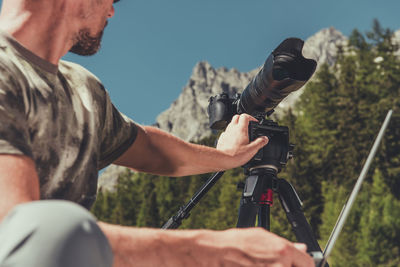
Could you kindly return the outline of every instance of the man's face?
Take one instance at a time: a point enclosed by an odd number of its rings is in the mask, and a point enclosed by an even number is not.
[[[118,0],[92,0],[89,7],[88,11],[82,10],[80,16],[85,22],[84,24],[76,35],[74,45],[71,47],[70,52],[80,55],[88,56],[96,53],[100,49],[102,36],[103,36],[104,30],[107,24],[107,19],[112,17],[114,13],[113,3],[120,1]]]

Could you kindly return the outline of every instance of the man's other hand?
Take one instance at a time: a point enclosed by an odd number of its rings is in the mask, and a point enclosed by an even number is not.
[[[218,267],[222,266],[239,267],[311,267],[315,266],[312,258],[307,254],[305,245],[293,243],[261,228],[236,228],[222,231],[204,230],[163,230],[151,228],[136,228],[112,225],[100,223],[101,228],[106,232],[115,252],[115,266],[121,267],[136,266],[146,266],[185,267],[189,266],[204,267]]]
[[[210,236],[199,241],[200,245],[208,246],[210,250],[204,257],[215,257],[210,262],[217,262],[222,265],[212,264],[208,266],[250,266],[254,267],[258,266],[303,267],[307,267],[314,266],[314,261],[306,252],[307,248],[305,244],[293,243],[261,228],[248,228],[246,229],[231,229],[224,231],[214,233],[214,238]]]

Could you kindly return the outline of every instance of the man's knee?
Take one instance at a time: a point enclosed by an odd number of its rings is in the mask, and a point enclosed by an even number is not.
[[[85,266],[112,266],[112,256],[110,247],[106,238],[96,223],[95,218],[86,210],[80,206],[71,202],[63,201],[37,201],[30,203],[19,205],[6,217],[0,225],[0,235],[3,245],[0,244],[0,263],[5,262],[18,262],[19,266],[72,266],[76,267]],[[29,265],[19,265],[23,263]]]

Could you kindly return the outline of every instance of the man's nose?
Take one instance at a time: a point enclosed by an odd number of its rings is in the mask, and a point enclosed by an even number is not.
[[[111,6],[111,8],[108,14],[108,18],[112,18],[113,17],[115,13],[114,6]]]

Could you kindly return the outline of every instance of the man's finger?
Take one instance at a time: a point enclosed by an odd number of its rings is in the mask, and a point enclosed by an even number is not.
[[[268,141],[269,141],[268,137],[264,136],[260,136],[262,137],[259,137],[248,145],[250,150],[258,150],[267,145]]]
[[[234,115],[232,118],[231,123],[236,123],[237,124],[239,120],[240,115],[239,117],[239,115]]]
[[[251,116],[247,114],[241,114],[239,118],[239,126],[246,127],[247,127],[250,121],[254,121],[258,122],[258,120]]]
[[[303,243],[294,243],[295,248],[301,251],[306,252],[307,250],[307,245]]]
[[[292,253],[292,259],[294,259],[292,266],[297,267],[310,267],[315,266],[314,260],[313,260],[311,256],[310,256],[304,251],[297,249],[298,244],[294,244]]]

